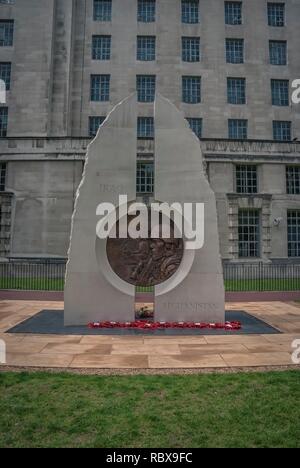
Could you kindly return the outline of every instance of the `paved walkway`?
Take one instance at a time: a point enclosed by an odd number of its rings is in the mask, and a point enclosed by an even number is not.
[[[44,309],[63,309],[63,303],[59,302],[0,301],[0,338],[6,342],[7,352],[7,367],[35,367],[81,369],[189,369],[257,367],[266,366],[292,366],[291,354],[293,350],[291,345],[294,339],[300,339],[300,304],[276,302],[252,303],[228,303],[225,308],[233,310],[243,310],[267,322],[284,333],[276,335],[198,336],[174,337],[122,336],[76,336],[5,334],[5,331]]]

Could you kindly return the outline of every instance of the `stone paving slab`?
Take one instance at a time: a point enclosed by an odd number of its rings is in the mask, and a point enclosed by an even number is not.
[[[133,336],[101,335],[59,335],[49,334],[6,333],[9,329],[34,316],[44,308],[60,311],[63,307],[62,302],[52,303],[21,301],[7,301],[0,301],[0,339],[5,341],[7,352],[7,366],[1,366],[1,370],[8,368],[49,369],[100,370],[130,371],[134,372],[151,371],[189,370],[193,371],[211,369],[230,371],[236,369],[263,368],[283,366],[296,368],[291,359],[292,343],[295,339],[300,339],[300,305],[296,303],[228,303],[227,309],[239,311],[243,310],[259,319],[264,318],[269,325],[279,329],[279,334],[262,333],[252,334],[237,334],[176,336],[151,336],[147,335]]]

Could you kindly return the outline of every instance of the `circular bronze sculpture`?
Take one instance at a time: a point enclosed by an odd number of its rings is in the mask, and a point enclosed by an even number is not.
[[[183,256],[184,247],[182,239],[174,238],[174,229],[171,225],[171,237],[167,239],[163,238],[145,238],[135,239],[129,238],[125,239],[113,238],[108,238],[107,243],[107,258],[113,270],[120,278],[129,283],[136,286],[154,286],[162,283],[171,277],[178,269],[182,260]]]

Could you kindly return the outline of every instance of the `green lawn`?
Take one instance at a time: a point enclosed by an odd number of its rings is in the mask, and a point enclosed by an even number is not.
[[[296,279],[277,279],[269,280],[271,279],[261,280],[225,280],[225,287],[226,291],[300,291],[300,278]],[[63,291],[64,287],[64,279],[41,279],[35,278],[31,279],[21,278],[8,278],[2,277],[0,280],[0,289],[38,290],[55,291]],[[153,292],[153,287],[138,287],[136,292]]]
[[[28,373],[0,373],[0,447],[7,447],[151,447],[161,448],[223,447],[300,447],[300,373],[295,371],[265,373],[215,374],[180,376],[83,376],[66,374]]]

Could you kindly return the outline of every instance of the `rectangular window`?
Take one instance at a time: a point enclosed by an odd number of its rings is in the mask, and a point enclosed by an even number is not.
[[[296,195],[300,195],[300,166],[287,166],[286,169],[286,178],[287,190],[287,194]]]
[[[283,27],[285,24],[285,4],[283,3],[268,3],[268,25],[270,26],[279,27]]]
[[[101,101],[99,102],[109,101],[110,95],[110,75],[91,75],[91,101]]]
[[[89,117],[89,136],[93,139],[96,135],[99,128],[104,121],[106,117],[104,116],[93,116]]]
[[[292,125],[290,121],[273,121],[273,139],[279,141],[291,141],[292,137],[291,133],[292,127]]]
[[[202,118],[187,118],[188,124],[189,122],[190,127],[194,132],[199,139],[202,137]]]
[[[288,257],[300,257],[300,210],[289,210],[287,214],[288,237]]]
[[[228,103],[233,104],[246,104],[246,80],[243,78],[227,78],[227,87]]]
[[[199,62],[200,60],[200,38],[198,37],[183,37],[182,40],[182,60],[186,62]]]
[[[230,38],[232,39],[226,39],[226,59],[227,63],[231,63],[236,64],[244,63],[244,40],[242,39],[236,39]]]
[[[243,119],[229,119],[228,123],[229,133],[229,139],[239,139],[244,140],[242,139],[247,139],[248,129],[248,121]]]
[[[112,17],[112,0],[94,0],[94,21],[101,21],[105,22],[107,21],[111,21]]]
[[[153,117],[138,117],[138,122],[137,126],[138,132],[138,138],[142,138],[153,139],[154,137],[154,121]]]
[[[0,20],[0,46],[11,46],[13,45],[14,25],[14,21],[12,20]]]
[[[258,192],[257,173],[257,166],[253,165],[236,165],[236,189],[237,193],[242,194],[254,194]]]
[[[8,117],[8,108],[6,107],[0,107],[0,137],[6,137],[7,135]]]
[[[138,194],[150,194],[154,192],[154,164],[152,163],[138,163],[137,166],[137,186],[136,190]]]
[[[154,61],[156,57],[156,40],[155,36],[138,36],[137,41],[137,60],[142,61]]]
[[[4,192],[5,191],[6,179],[7,164],[5,163],[0,163],[0,192]]]
[[[10,90],[11,78],[11,63],[9,62],[1,62],[0,65],[0,79],[4,81],[6,86],[6,91]]]
[[[225,21],[226,25],[241,25],[242,23],[242,2],[234,1],[225,1]]]
[[[271,81],[272,101],[272,105],[277,106],[288,106],[289,104],[289,80],[284,80],[272,79]]]
[[[285,41],[272,41],[269,41],[269,43],[270,63],[273,65],[287,65],[287,42]]]
[[[239,249],[239,258],[255,258],[259,257],[260,253],[260,215],[259,210],[255,210],[241,209],[238,214],[238,227]]]
[[[111,36],[105,35],[96,35],[98,36],[93,36],[92,41],[92,59],[95,60],[110,60],[111,56]]]
[[[151,22],[155,22],[156,12],[156,1],[154,0],[138,0],[138,12],[137,16],[138,22],[143,22],[147,23]]]
[[[182,79],[182,99],[183,103],[196,104],[201,102],[201,77],[191,76],[183,76]]]
[[[199,0],[182,0],[182,23],[192,24],[196,24],[199,23]]]
[[[155,98],[156,79],[155,75],[137,75],[137,88],[138,102],[153,102]]]

